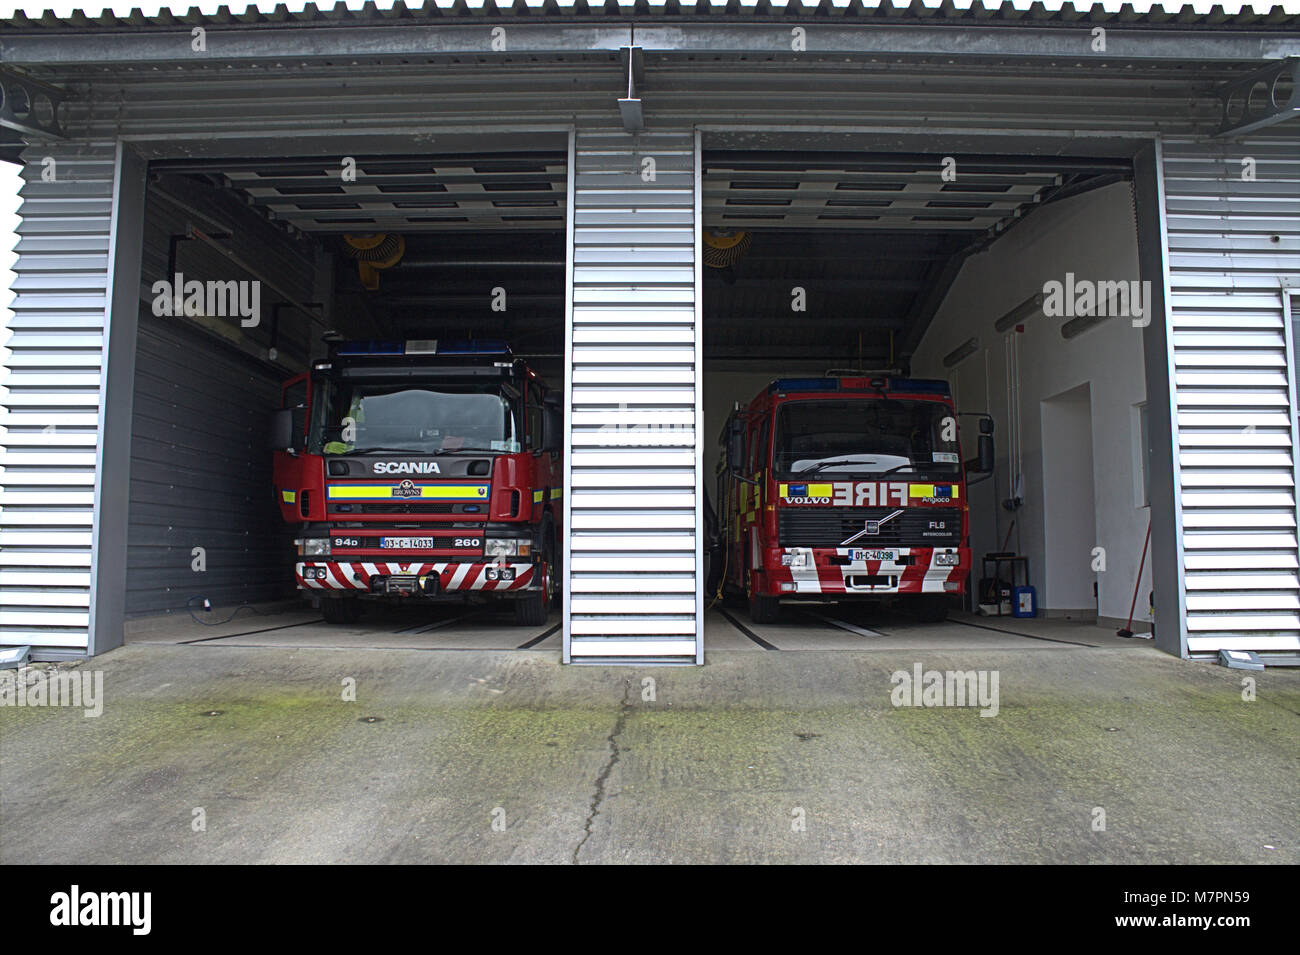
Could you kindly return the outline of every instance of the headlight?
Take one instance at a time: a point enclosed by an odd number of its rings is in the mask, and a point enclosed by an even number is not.
[[[529,556],[531,549],[530,541],[511,538],[488,538],[485,544],[485,555],[489,557],[524,556]]]
[[[791,567],[793,569],[808,569],[812,564],[812,556],[810,552],[806,550],[796,550],[781,555],[781,562],[783,566]]]
[[[960,557],[959,553],[953,552],[940,552],[935,554],[933,563],[937,566],[957,566],[960,562]]]
[[[314,538],[312,539],[300,539],[294,542],[298,545],[298,553],[302,556],[330,556],[331,552],[330,545],[330,540],[327,538]]]

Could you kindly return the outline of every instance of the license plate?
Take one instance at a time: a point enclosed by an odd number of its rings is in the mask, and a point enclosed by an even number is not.
[[[870,561],[895,562],[899,553],[895,550],[853,550],[850,555],[852,560],[856,562]]]
[[[385,549],[400,549],[404,550],[425,549],[432,549],[436,546],[434,539],[430,537],[385,537],[380,539],[380,548]]]

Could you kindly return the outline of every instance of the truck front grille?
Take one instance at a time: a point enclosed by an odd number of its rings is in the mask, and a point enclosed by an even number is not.
[[[385,504],[361,504],[360,513],[383,514],[452,513],[454,505],[450,503],[401,503]]]
[[[936,507],[904,508],[901,513],[880,525],[878,535],[863,534],[849,545],[841,543],[862,532],[868,521],[878,521],[899,509],[887,507],[780,507],[778,511],[778,538],[780,546],[830,548],[845,546],[870,548],[881,547],[957,547],[961,540],[961,513],[959,508]]]

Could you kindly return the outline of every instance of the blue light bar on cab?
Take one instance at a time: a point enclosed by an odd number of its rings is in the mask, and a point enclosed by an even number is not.
[[[358,340],[342,342],[338,345],[337,352],[338,356],[400,355],[405,354],[405,343],[401,341],[382,341]]]

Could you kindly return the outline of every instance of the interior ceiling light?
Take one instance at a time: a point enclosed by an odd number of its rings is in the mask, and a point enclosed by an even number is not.
[[[995,321],[994,326],[998,332],[1006,332],[1029,318],[1041,313],[1041,309],[1044,298],[1043,294],[1039,292],[1031,296],[1019,305]]]
[[[945,368],[952,368],[966,358],[977,351],[979,347],[978,338],[972,337],[944,356],[942,362]]]

